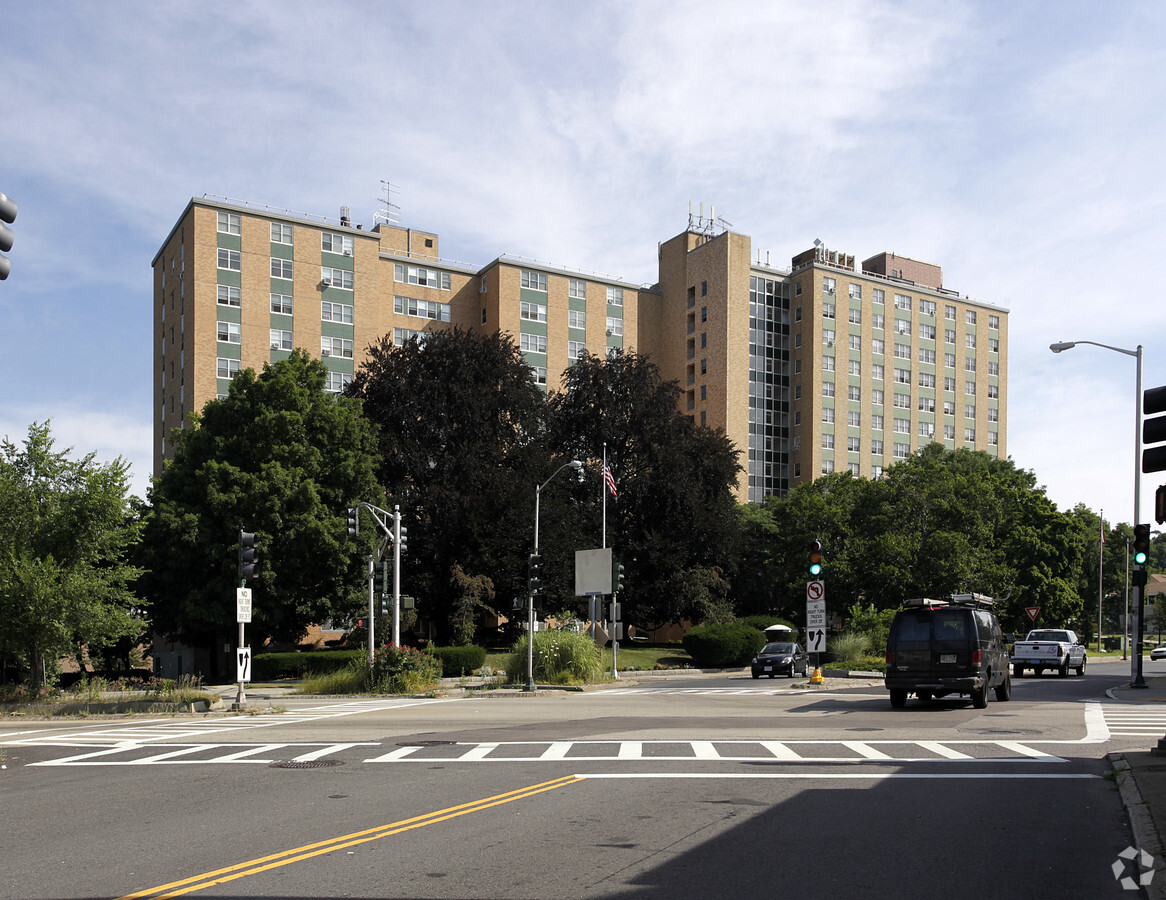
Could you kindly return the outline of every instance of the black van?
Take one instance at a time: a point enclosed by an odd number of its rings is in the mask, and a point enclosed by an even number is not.
[[[975,708],[986,708],[989,689],[994,690],[998,701],[1008,701],[1011,695],[1010,662],[1006,638],[991,608],[995,601],[977,594],[957,595],[951,601],[911,600],[894,617],[887,642],[885,682],[893,709],[903,708],[910,693],[925,701],[951,694],[970,695]]]

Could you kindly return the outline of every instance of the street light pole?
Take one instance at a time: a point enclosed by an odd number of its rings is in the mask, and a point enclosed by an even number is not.
[[[1069,341],[1050,344],[1050,350],[1056,354],[1080,344],[1096,346],[1136,358],[1136,383],[1134,465],[1134,507],[1133,512],[1135,525],[1140,522],[1140,487],[1142,444],[1142,418],[1143,396],[1142,390],[1143,370],[1143,346],[1139,344],[1135,350],[1130,350],[1090,341]],[[1142,644],[1144,623],[1142,612],[1144,589],[1135,585],[1134,613],[1137,624],[1135,637],[1136,643],[1131,659],[1131,688],[1147,688],[1143,673],[1143,661]]]
[[[534,692],[536,688],[533,677],[533,645],[535,629],[534,592],[528,589],[528,633],[527,678],[524,688],[524,692]],[[578,460],[572,460],[560,466],[542,485],[536,485],[536,497],[534,527],[534,541],[533,552],[536,557],[539,553],[539,515],[541,491],[564,469],[569,467],[575,469],[581,475],[584,464]]]

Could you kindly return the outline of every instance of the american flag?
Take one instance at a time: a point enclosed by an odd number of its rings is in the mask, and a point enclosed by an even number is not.
[[[610,491],[613,497],[618,496],[615,481],[610,467],[605,465],[603,471],[603,475],[606,486]]]

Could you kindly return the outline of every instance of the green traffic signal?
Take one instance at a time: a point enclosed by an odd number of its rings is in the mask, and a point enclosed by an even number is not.
[[[809,571],[811,576],[818,577],[822,572],[822,545],[820,541],[815,540],[810,543],[810,562]]]
[[[1135,566],[1143,566],[1147,564],[1150,539],[1150,525],[1146,523],[1134,525],[1134,533],[1132,545],[1133,553],[1133,562]]]

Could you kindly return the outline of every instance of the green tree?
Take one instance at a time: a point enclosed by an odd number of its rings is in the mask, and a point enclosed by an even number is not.
[[[379,504],[381,493],[374,476],[375,432],[361,415],[359,401],[325,392],[327,369],[298,348],[289,358],[264,367],[260,375],[246,368],[232,380],[228,397],[210,401],[186,428],[172,432],[176,454],[152,485],[143,545],[143,591],[154,604],[156,629],[196,645],[208,645],[234,634],[239,526],[259,535],[259,561],[254,588],[252,639],[296,640],[308,625],[347,618],[364,607],[365,558],[375,537],[365,517],[358,542],[347,538],[345,509],[363,500]]]
[[[90,643],[110,643],[142,632],[135,608],[139,602],[131,586],[139,571],[126,558],[138,537],[140,527],[128,496],[128,464],[119,458],[108,464],[97,464],[92,453],[70,460],[70,450],[55,452],[49,423],[32,423],[22,447],[5,438],[0,444],[0,622],[0,657],[29,668],[33,685],[42,684],[42,672],[54,670],[57,659]]]
[[[644,627],[677,618],[679,608],[674,583],[678,572],[707,573],[699,579],[712,590],[704,601],[681,604],[689,614],[719,614],[720,579],[731,579],[739,554],[740,523],[733,491],[741,471],[737,450],[722,431],[694,426],[690,418],[678,413],[679,386],[662,380],[658,370],[645,356],[616,350],[604,358],[585,353],[563,375],[564,390],[550,397],[550,444],[556,453],[585,461],[587,474],[583,492],[582,526],[573,522],[576,542],[581,531],[599,545],[603,449],[618,485],[618,496],[607,501],[607,543],[626,567],[625,617],[628,622]]]
[[[386,338],[368,349],[367,360],[351,383],[350,394],[363,400],[365,415],[379,427],[378,473],[386,490],[401,507],[403,520],[409,529],[409,552],[403,559],[402,585],[417,598],[418,614],[436,630],[439,643],[449,642],[462,595],[448,574],[459,564],[464,572],[486,573],[505,600],[525,593],[526,559],[533,541],[534,487],[552,471],[542,442],[546,403],[511,335],[480,335],[457,328],[395,346]],[[543,514],[553,519],[556,505],[543,503]]]
[[[492,580],[482,575],[468,576],[459,565],[455,564],[451,574],[451,580],[455,593],[454,611],[450,621],[454,646],[464,646],[472,643],[475,635],[478,615],[482,612],[495,616],[499,614],[491,605],[495,595]]]

